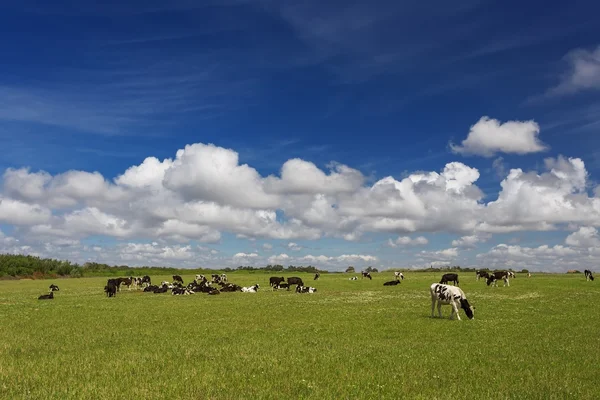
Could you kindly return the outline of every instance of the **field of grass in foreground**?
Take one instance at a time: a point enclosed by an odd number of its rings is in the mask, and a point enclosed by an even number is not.
[[[450,306],[443,306],[444,319],[430,318],[429,284],[438,281],[441,274],[409,273],[401,285],[384,288],[383,282],[392,279],[392,274],[376,273],[373,280],[348,281],[349,274],[324,274],[315,283],[310,274],[295,274],[319,290],[314,294],[270,291],[267,273],[230,273],[229,280],[242,285],[262,284],[259,293],[224,293],[215,297],[202,294],[178,296],[123,290],[114,298],[107,298],[102,291],[106,278],[0,281],[0,399],[178,399],[307,398],[322,399],[444,399],[453,397],[467,399],[599,399],[600,393],[597,376],[600,357],[600,320],[595,306],[600,302],[600,287],[578,275],[538,275],[528,279],[520,275],[507,287],[488,287],[471,274],[460,274],[461,286],[476,309],[474,320],[452,321],[448,320]],[[52,281],[61,287],[54,301],[37,301]],[[154,283],[172,277],[151,276]],[[187,284],[194,277],[182,276]]]

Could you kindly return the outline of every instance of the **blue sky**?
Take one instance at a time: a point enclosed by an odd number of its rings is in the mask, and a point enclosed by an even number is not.
[[[174,159],[178,150],[197,142],[232,150],[262,177],[279,176],[286,160],[300,158],[326,172],[333,161],[363,174],[362,189],[389,175],[399,181],[419,171],[442,172],[447,163],[460,162],[480,173],[475,185],[484,195],[477,201],[484,205],[497,199],[511,167],[545,174],[544,159],[562,156],[582,159],[587,173],[585,188],[563,193],[562,201],[583,190],[593,210],[595,182],[600,172],[600,28],[596,21],[600,5],[592,1],[554,2],[515,2],[465,1],[458,5],[445,2],[290,2],[230,0],[225,1],[123,2],[101,5],[90,2],[63,2],[9,1],[0,6],[0,47],[4,56],[0,68],[0,137],[5,147],[0,156],[0,169],[29,168],[30,173],[46,172],[58,182],[67,170],[99,172],[108,183],[147,158]],[[362,237],[346,240],[349,230],[323,229],[317,234],[245,238],[220,224],[199,224],[212,232],[211,240],[190,235],[173,241],[159,234],[109,233],[89,228],[66,232],[53,229],[64,223],[65,215],[91,207],[132,224],[126,213],[108,200],[94,200],[61,185],[62,202],[44,203],[4,184],[3,198],[19,201],[19,207],[38,206],[49,212],[43,222],[28,223],[0,217],[6,250],[87,259],[99,259],[91,249],[96,243],[111,249],[108,261],[138,263],[117,250],[129,243],[146,243],[153,248],[200,247],[219,252],[215,259],[191,257],[207,264],[229,263],[236,253],[255,254],[247,260],[260,264],[281,253],[291,257],[326,255],[332,269],[348,262],[339,255],[369,255],[378,260],[356,258],[351,262],[389,266],[425,265],[431,261],[473,264],[501,262],[528,263],[535,269],[544,263],[538,258],[497,259],[488,254],[499,244],[515,245],[524,253],[544,245],[565,245],[566,236],[597,225],[567,215],[552,227],[519,227],[503,233],[481,228],[456,232],[447,226],[394,230],[372,228],[377,222],[355,222]],[[452,151],[451,143],[459,145],[484,115],[501,123],[536,121],[544,150],[517,152],[502,148],[490,156]],[[453,248],[451,240],[481,234],[487,238],[452,258],[418,254]],[[280,204],[262,208],[277,211],[282,225],[301,214],[296,197],[293,212],[282,205],[288,197],[282,196]],[[427,245],[389,246],[388,240],[406,236],[427,238]],[[148,263],[196,262],[189,258],[165,258],[148,258]],[[35,240],[30,234],[36,224],[53,227]],[[73,242],[52,248],[57,237]],[[573,260],[561,258],[554,268],[561,268]],[[142,217],[137,222],[145,227],[153,225]],[[28,175],[21,183],[23,189],[33,177]],[[59,190],[48,181],[44,190]],[[568,247],[582,257],[580,247]],[[318,229],[302,219],[303,227]],[[219,197],[219,205],[228,206],[228,201]],[[64,203],[67,191],[74,201]],[[292,251],[289,242],[303,247]],[[193,201],[207,201],[200,194]]]

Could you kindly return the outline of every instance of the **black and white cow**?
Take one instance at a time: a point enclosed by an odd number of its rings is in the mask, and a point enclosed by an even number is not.
[[[464,292],[459,287],[436,283],[434,283],[430,286],[431,302],[431,316],[434,317],[434,311],[436,303],[440,319],[442,317],[441,306],[444,305],[452,305],[452,311],[450,315],[450,319],[453,319],[454,314],[456,314],[458,320],[461,320],[458,309],[458,305],[462,308],[469,319],[474,319],[474,308],[469,303]]]
[[[362,277],[363,278],[367,277],[367,279],[368,277],[371,281],[372,279],[370,272],[367,272],[361,271]]]
[[[398,278],[392,281],[385,282],[383,285],[386,286],[392,286],[397,285],[401,283],[401,282]]]
[[[177,275],[174,275],[172,276],[174,284],[176,282],[181,282],[179,283],[183,284],[183,280],[181,276]]]
[[[38,298],[38,300],[42,300],[53,299],[54,297],[53,291],[48,294],[44,295],[40,295]]]
[[[489,273],[485,271],[478,270],[477,272],[476,270],[476,278],[478,282],[481,279],[479,278],[483,278],[487,279],[489,277]]]
[[[351,281],[356,281],[357,279],[357,277],[355,276],[348,279]]]
[[[494,272],[490,273],[488,278],[486,282],[487,285],[493,284],[493,286],[497,287],[497,280],[501,279],[505,282],[503,286],[510,286],[509,281],[509,275],[507,271],[496,271],[498,272]]]
[[[320,277],[320,273],[317,272],[314,277],[314,280],[318,280]]]
[[[591,270],[587,270],[587,268],[584,272],[586,279],[586,281],[593,281],[594,279],[593,275]]]
[[[454,273],[448,273],[443,275],[439,283],[442,284],[446,284],[450,282],[452,282],[457,286],[459,285],[458,274]]]
[[[172,289],[172,295],[189,295],[194,293],[191,289],[177,287]]]
[[[284,282],[281,282],[273,286],[273,290],[276,291],[274,290],[284,289],[288,289],[289,291],[289,284]]]
[[[214,283],[219,283],[221,280],[221,276],[218,274],[211,274],[211,282]]]
[[[197,274],[195,277],[195,280],[199,282],[202,281],[206,281],[206,277],[205,276],[201,274]]]
[[[395,273],[394,271],[394,275],[396,279],[400,279],[404,280],[404,276],[402,272],[400,272],[396,271]]]
[[[285,282],[285,278],[283,277],[273,277],[275,276],[271,277],[270,278],[269,280],[270,286],[274,286],[277,285],[282,282]]]
[[[242,287],[241,291],[243,292],[250,293],[254,293],[258,292],[259,287],[260,287],[258,283],[253,286],[249,287]]]
[[[224,273],[222,273],[220,277],[221,282],[225,283],[228,282],[228,279],[226,274]]]
[[[307,287],[298,285],[296,288],[296,293],[309,293],[311,294],[316,292],[317,290],[316,288],[312,287]]]
[[[238,285],[232,283],[228,283],[220,289],[220,292],[234,292],[241,291],[242,287]]]
[[[146,275],[142,277],[141,282],[141,286],[145,286],[147,287],[151,285],[151,280],[150,276]]]
[[[514,279],[516,276],[514,272],[512,271],[506,271],[509,277]]]
[[[49,287],[50,291],[58,291],[60,290],[58,286],[54,284],[51,284]]]

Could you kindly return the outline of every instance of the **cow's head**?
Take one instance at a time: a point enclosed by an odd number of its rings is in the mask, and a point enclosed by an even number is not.
[[[469,304],[468,300],[466,299],[461,299],[460,301],[461,307],[465,312],[465,313],[469,319],[474,319],[474,312],[475,308]]]
[[[486,283],[488,286],[496,280],[494,275],[492,274],[488,276]]]

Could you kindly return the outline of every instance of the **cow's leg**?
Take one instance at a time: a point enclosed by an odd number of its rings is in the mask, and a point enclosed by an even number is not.
[[[452,312],[454,315],[455,313],[458,320],[461,320],[457,306],[455,301],[454,301],[450,304],[452,304],[452,308],[453,310]]]
[[[431,316],[433,319],[434,315],[434,312],[436,300],[435,297],[432,296],[431,301]]]
[[[441,309],[442,305],[441,301],[438,300],[437,306],[439,317],[442,318],[442,313]]]

